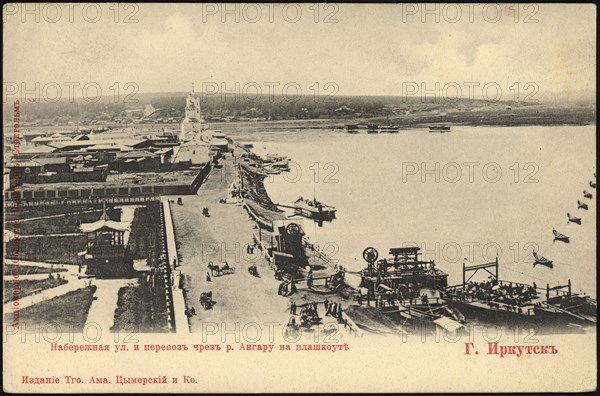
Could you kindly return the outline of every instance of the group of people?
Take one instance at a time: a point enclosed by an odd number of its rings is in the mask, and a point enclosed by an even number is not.
[[[324,304],[326,311],[326,316],[332,316],[340,321],[342,320],[342,309],[341,304],[325,299]]]
[[[195,308],[193,307],[190,308],[186,307],[185,312],[186,317],[190,318],[190,317],[195,315],[197,314]]]
[[[246,253],[249,254],[254,254],[255,244],[250,244],[246,245]]]
[[[297,315],[301,316],[300,317],[300,326],[307,328],[311,327],[312,325],[320,323],[321,319],[318,312],[317,303],[308,303],[302,307],[299,313],[297,311],[297,305],[295,301],[291,301],[290,306],[290,315],[293,315],[292,318]],[[294,320],[289,319],[291,323],[295,324],[295,317]]]
[[[446,291],[448,295],[459,299],[463,301],[472,300],[478,300],[490,303],[502,303],[519,307],[529,303],[537,297],[537,284],[532,286],[528,285],[498,282],[494,277],[490,280],[481,282],[469,282],[464,289],[461,287],[449,289]]]
[[[278,289],[278,295],[287,296],[292,294],[296,292],[296,290],[297,292],[296,281],[292,280],[288,282],[286,281],[281,282]]]
[[[303,197],[301,197],[295,202],[306,202],[308,206],[318,208],[323,206],[323,204],[315,199],[311,200],[310,199],[306,200],[303,199]]]

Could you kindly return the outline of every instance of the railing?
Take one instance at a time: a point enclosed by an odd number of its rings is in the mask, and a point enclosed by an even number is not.
[[[344,312],[343,311],[341,316],[345,327],[351,335],[353,335],[357,337],[363,337],[364,333],[364,331],[358,327],[352,319]]]
[[[63,205],[102,205],[103,203],[112,204],[132,204],[156,201],[160,201],[160,196],[155,194],[149,195],[116,196],[106,197],[80,198],[67,198],[45,199],[24,200],[6,201],[4,202],[4,206],[8,208],[27,207],[49,207]]]
[[[274,227],[272,222],[269,222],[265,221],[259,217],[245,201],[243,203],[243,207],[247,210],[250,215],[259,225],[266,229],[270,231],[273,231]]]
[[[316,244],[312,243],[308,240],[308,237],[304,236],[302,239],[304,245],[312,250],[322,259],[329,263],[331,260],[327,253]]]

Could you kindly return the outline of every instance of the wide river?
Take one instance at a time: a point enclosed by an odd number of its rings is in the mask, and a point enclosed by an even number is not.
[[[544,287],[572,282],[574,291],[581,290],[592,295],[596,294],[596,190],[589,186],[595,172],[595,126],[467,127],[455,126],[450,134],[428,133],[426,129],[403,130],[396,134],[349,134],[339,130],[283,130],[263,132],[224,131],[238,141],[252,143],[257,154],[275,153],[291,157],[291,172],[273,176],[264,182],[274,203],[289,204],[299,197],[318,199],[337,208],[337,219],[320,226],[310,220],[298,219],[310,239],[317,242],[350,271],[366,266],[361,254],[364,248],[372,246],[378,249],[380,257],[388,256],[389,247],[420,246],[425,260],[433,259],[441,269],[449,273],[449,284],[462,283],[462,266],[500,260],[500,279],[533,284]],[[533,267],[532,248],[555,263],[552,269],[539,265]],[[553,242],[553,228],[570,237],[571,243]],[[582,225],[567,222],[567,213],[582,218]],[[577,200],[588,203],[589,210],[578,209]],[[485,279],[488,275],[480,271],[473,280]],[[593,199],[583,198],[583,190],[593,193]]]

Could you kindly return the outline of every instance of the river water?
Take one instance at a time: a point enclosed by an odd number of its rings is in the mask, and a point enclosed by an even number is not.
[[[438,266],[449,274],[449,284],[462,284],[462,266],[500,260],[500,279],[554,286],[572,280],[573,290],[596,295],[596,190],[588,185],[595,171],[595,126],[465,127],[455,126],[450,134],[429,133],[426,129],[402,130],[396,134],[348,134],[341,130],[288,130],[261,132],[231,132],[230,136],[242,142],[253,143],[256,154],[276,153],[288,156],[293,161],[290,173],[269,177],[264,183],[274,203],[288,204],[300,197],[315,198],[337,208],[337,218],[321,226],[309,220],[299,219],[310,239],[317,242],[349,270],[358,270],[366,266],[361,254],[364,248],[374,246],[383,258],[391,247],[420,246],[425,260],[434,259]],[[543,256],[554,261],[554,269],[533,265],[532,252],[534,248]],[[553,228],[571,237],[571,243],[553,242]],[[567,222],[567,212],[582,219],[582,225]],[[577,209],[577,199],[590,205],[588,210]],[[472,280],[481,280],[490,275],[479,272]],[[583,189],[594,195],[592,200],[583,198]]]

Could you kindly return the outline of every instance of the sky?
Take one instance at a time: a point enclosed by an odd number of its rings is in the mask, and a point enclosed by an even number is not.
[[[501,94],[503,100],[530,95],[543,99],[554,96],[595,95],[596,11],[594,5],[516,4],[503,6],[412,4],[399,5],[333,4],[269,5],[262,3],[244,5],[194,4],[110,4],[69,6],[59,3],[50,6],[43,4],[10,4],[4,6],[4,91],[8,83],[31,88],[36,84],[57,84],[67,91],[69,84],[78,83],[72,94],[80,96],[84,84],[95,83],[107,96],[131,82],[139,92],[186,92],[194,81],[197,90],[274,93],[300,89],[302,94],[343,95],[413,95],[430,93],[441,96],[468,96],[477,99]]]

